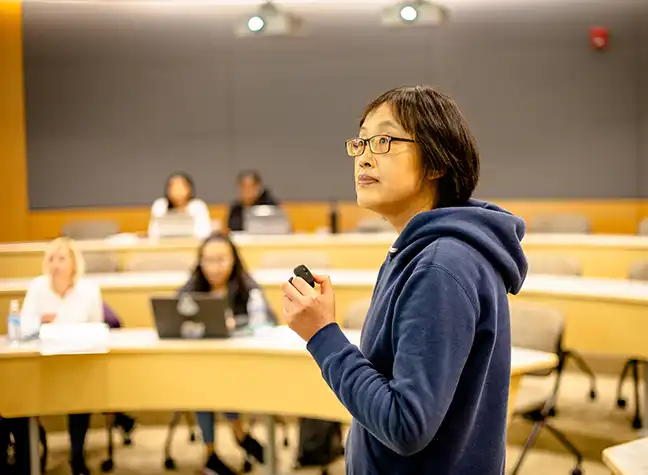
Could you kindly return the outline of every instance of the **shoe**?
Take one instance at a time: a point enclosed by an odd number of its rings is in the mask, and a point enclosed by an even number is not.
[[[85,460],[82,456],[81,458],[72,459],[71,464],[72,475],[90,475],[90,471],[86,465]]]
[[[264,462],[264,449],[262,445],[248,433],[243,440],[239,442],[240,447],[244,449],[246,453],[255,459],[258,463],[263,464]]]
[[[236,475],[236,472],[229,467],[213,452],[209,458],[203,470],[203,475]]]

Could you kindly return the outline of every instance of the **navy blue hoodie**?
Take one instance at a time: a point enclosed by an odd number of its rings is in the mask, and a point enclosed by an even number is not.
[[[360,349],[350,343],[337,324],[331,324],[319,331],[307,345],[328,384],[353,417],[346,453],[347,475],[418,475],[422,474],[457,475],[496,475],[504,473],[507,412],[511,351],[508,294],[520,291],[528,267],[520,243],[526,229],[523,220],[491,204],[470,200],[465,206],[436,209],[418,214],[407,225],[395,242],[379,272],[370,307],[363,327]]]

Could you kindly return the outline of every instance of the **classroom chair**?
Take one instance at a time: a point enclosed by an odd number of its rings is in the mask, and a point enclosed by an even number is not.
[[[582,268],[579,259],[556,255],[548,255],[528,253],[526,254],[528,265],[528,274],[537,274],[552,275],[571,276],[578,277],[582,276]]]
[[[303,251],[278,251],[265,253],[261,257],[260,267],[264,269],[292,269],[300,264],[304,264],[313,270],[330,268],[330,262],[327,254],[324,253]]]
[[[365,218],[358,221],[356,228],[356,232],[361,233],[391,233],[396,232],[394,228],[388,221],[383,218]]]
[[[362,329],[363,324],[371,304],[371,299],[360,299],[352,302],[345,313],[342,324],[343,328],[358,330]]]
[[[524,377],[516,399],[514,416],[520,416],[533,423],[533,428],[512,471],[512,475],[517,475],[527,454],[536,441],[540,431],[544,428],[557,439],[564,448],[576,458],[576,464],[571,473],[577,475],[582,475],[582,454],[567,438],[562,432],[551,425],[549,421],[556,413],[555,407],[565,363],[573,355],[562,347],[564,327],[564,317],[560,311],[551,307],[521,302],[511,303],[511,324],[512,346],[553,353],[558,356],[558,364],[556,368],[532,373]]]
[[[546,215],[540,215],[533,218],[528,222],[528,231],[533,233],[580,234],[589,234],[591,231],[591,222],[587,216],[576,214],[550,214]]]
[[[164,465],[167,470],[176,470],[177,468],[176,464],[171,455],[171,447],[176,428],[180,423],[182,417],[184,416],[189,430],[189,439],[191,443],[196,442],[196,436],[195,429],[196,423],[194,413],[190,411],[175,411],[168,427],[166,441],[165,439],[164,454],[165,458]]]
[[[111,273],[118,272],[119,268],[117,257],[115,253],[111,252],[82,252],[85,263],[85,271],[87,274],[100,273]]]
[[[647,236],[648,234],[648,218],[644,218],[640,223],[638,229],[638,235],[643,236]]]
[[[195,264],[195,255],[175,253],[166,253],[152,252],[150,253],[141,253],[135,255],[126,263],[125,270],[131,272],[140,272],[189,271]]]
[[[194,413],[189,411],[175,411],[167,431],[167,436],[165,440],[164,453],[165,458],[164,463],[165,469],[170,470],[176,470],[177,466],[171,454],[171,448],[176,428],[180,423],[182,417],[185,416],[189,430],[189,439],[192,443],[196,441],[195,428],[196,423]],[[284,427],[284,440],[283,442],[285,447],[289,447],[289,441],[287,433],[287,422],[282,418],[278,416],[274,419]],[[243,472],[247,473],[252,470],[252,463],[246,458],[244,462]],[[254,424],[254,419],[251,419],[250,425]]]
[[[582,267],[577,259],[565,256],[553,255],[541,255],[527,254],[528,267],[528,273],[533,274],[556,275],[578,277],[582,276]],[[575,351],[571,351],[571,356],[581,371],[585,373],[590,380],[590,389],[589,396],[592,401],[597,398],[596,384],[596,378],[594,372],[580,354]]]
[[[644,360],[633,358],[626,361],[620,376],[617,388],[617,406],[623,409],[627,407],[627,399],[623,397],[623,387],[627,374],[632,373],[632,382],[634,391],[635,411],[631,426],[635,429],[642,429],[643,425],[641,416],[639,378],[639,366],[644,363]],[[632,264],[629,271],[629,279],[639,281],[648,281],[648,261],[639,261]]]
[[[135,424],[135,420],[129,416],[123,413],[105,413],[108,444],[108,457],[101,463],[101,472],[109,472],[113,470],[114,466],[113,451],[114,453],[114,439],[113,441],[114,429],[122,429],[124,446],[128,446],[132,445],[131,433]],[[112,329],[117,329],[121,328],[121,322],[111,307],[104,302],[104,322]]]
[[[104,239],[112,235],[118,234],[120,230],[119,226],[116,222],[109,220],[80,220],[76,221],[72,221],[66,224],[61,231],[62,235],[75,240],[95,240]]]

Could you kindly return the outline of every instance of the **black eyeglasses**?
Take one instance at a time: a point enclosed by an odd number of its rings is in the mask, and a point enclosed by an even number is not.
[[[361,155],[364,153],[367,143],[372,153],[377,154],[385,154],[389,152],[391,147],[391,142],[395,141],[415,143],[415,140],[410,139],[393,137],[388,135],[376,135],[369,138],[365,139],[359,137],[350,139],[345,142],[347,154],[352,157],[356,157]]]

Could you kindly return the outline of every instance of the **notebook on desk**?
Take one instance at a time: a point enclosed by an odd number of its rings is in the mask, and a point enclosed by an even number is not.
[[[151,297],[151,303],[159,339],[193,339],[228,338],[235,333],[229,330],[225,320],[232,315],[227,299],[208,295],[187,293],[177,297]]]

